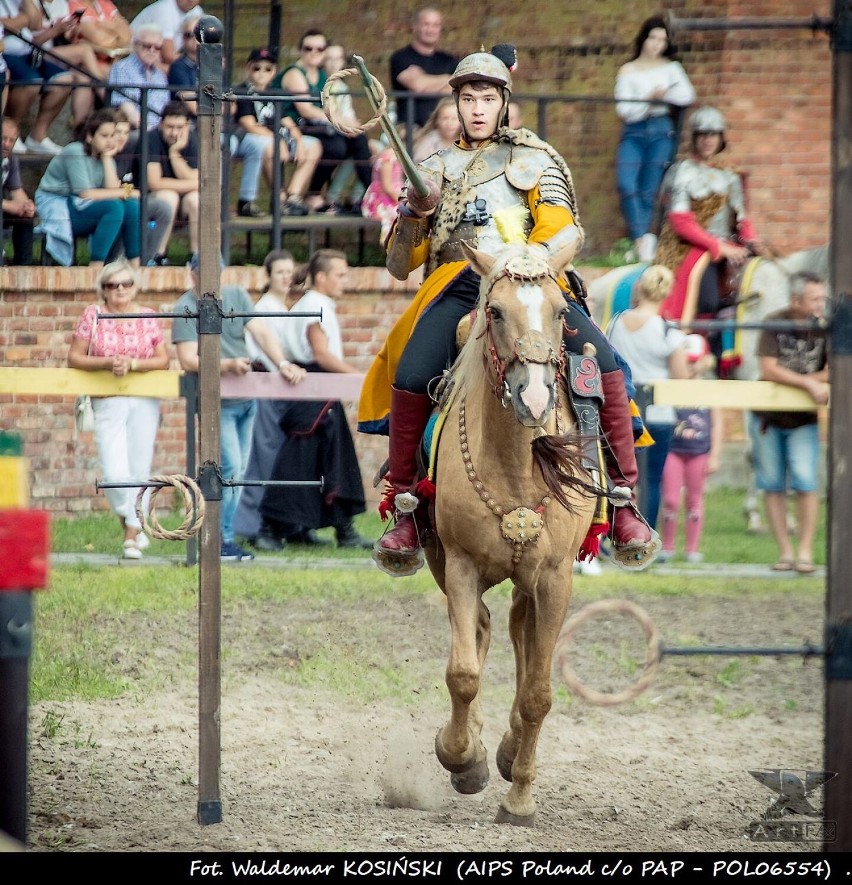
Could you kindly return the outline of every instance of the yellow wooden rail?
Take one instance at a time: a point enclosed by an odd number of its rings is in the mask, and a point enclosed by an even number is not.
[[[0,367],[0,394],[75,396],[83,394],[98,395],[132,395],[171,398],[179,397],[180,372],[167,370],[131,374],[119,379],[108,372],[95,372],[66,368],[32,368]],[[697,380],[660,380],[654,383],[653,403],[676,406],[701,406],[712,408],[798,411],[814,409],[814,403],[803,390],[765,381]],[[361,374],[310,373],[300,385],[291,385],[275,374],[251,373],[244,376],[225,375],[221,380],[223,398],[336,399],[357,400],[363,380]]]

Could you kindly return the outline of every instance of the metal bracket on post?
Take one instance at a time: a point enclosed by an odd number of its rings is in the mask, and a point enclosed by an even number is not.
[[[827,623],[825,631],[826,636],[825,647],[826,652],[825,677],[828,682],[839,680],[852,680],[852,619]]]
[[[198,300],[198,331],[199,335],[221,335],[222,331],[222,317],[221,306],[214,293],[205,292]]]
[[[207,462],[203,463],[199,472],[198,484],[205,501],[221,501],[223,485],[219,468],[214,462]]]

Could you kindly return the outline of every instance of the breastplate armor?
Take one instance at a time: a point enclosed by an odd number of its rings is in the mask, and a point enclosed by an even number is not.
[[[725,202],[721,207],[705,224],[706,231],[718,239],[729,239],[736,231],[738,218],[744,215],[741,181],[739,176],[734,170],[709,166],[686,159],[677,170],[672,195],[671,212],[690,212],[695,210],[695,203],[700,202],[715,194],[725,196]]]

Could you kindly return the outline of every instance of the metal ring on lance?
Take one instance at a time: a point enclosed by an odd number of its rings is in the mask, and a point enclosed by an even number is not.
[[[662,639],[654,623],[642,608],[626,600],[604,600],[588,604],[566,621],[556,645],[556,661],[563,678],[571,692],[597,706],[614,706],[635,698],[649,687],[656,675],[662,655]],[[590,689],[581,682],[569,665],[567,659],[568,646],[573,635],[582,624],[594,618],[613,614],[625,614],[635,619],[641,626],[647,642],[647,650],[644,668],[638,680],[619,692],[605,693]]]
[[[162,483],[159,487],[152,489],[148,501],[148,514],[143,511],[143,497],[148,488],[141,488],[136,498],[136,514],[145,532],[149,537],[165,540],[186,540],[198,533],[203,522],[205,511],[204,499],[200,488],[190,477],[183,475],[158,475],[151,477],[151,483]],[[154,501],[158,493],[166,486],[171,486],[182,491],[186,513],[183,523],[175,530],[164,529],[159,522],[154,511]]]
[[[335,129],[344,135],[354,137],[367,131],[381,121],[387,110],[387,96],[379,81],[367,72],[371,82],[377,106],[376,113],[368,122],[362,125],[356,123],[344,122],[338,118],[336,96],[344,93],[333,91],[334,84],[350,76],[359,75],[358,68],[347,68],[329,75],[321,96],[323,110],[328,120]]]

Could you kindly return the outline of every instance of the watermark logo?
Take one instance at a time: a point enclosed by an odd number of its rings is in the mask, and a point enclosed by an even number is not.
[[[752,776],[776,795],[759,820],[751,822],[747,830],[747,836],[754,841],[775,842],[831,842],[835,840],[835,823],[822,820],[822,812],[812,804],[817,800],[817,791],[836,776],[837,772],[782,769],[749,770]]]

